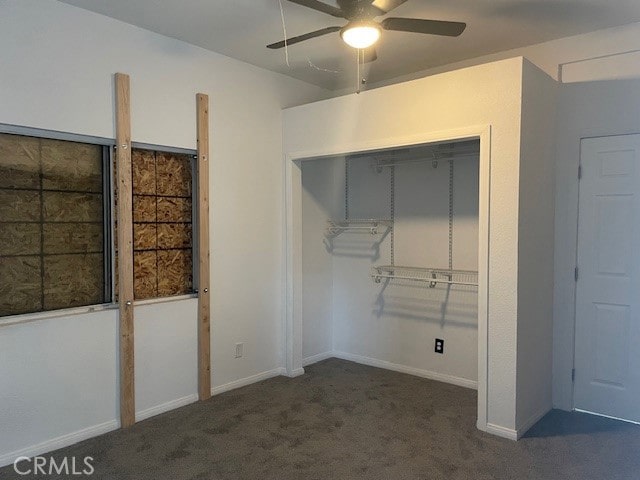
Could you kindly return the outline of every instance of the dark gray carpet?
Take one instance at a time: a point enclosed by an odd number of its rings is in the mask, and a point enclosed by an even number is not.
[[[588,415],[553,411],[535,426],[524,439],[516,443],[479,432],[475,427],[476,393],[467,389],[334,359],[307,367],[305,376],[292,379],[279,377],[217,396],[206,402],[185,407],[137,424],[127,431],[116,431],[55,452],[53,456],[95,457],[95,479],[167,480],[200,479],[286,480],[291,479],[430,479],[515,479],[640,480],[640,427]],[[11,466],[0,470],[0,479],[30,478],[16,475]]]

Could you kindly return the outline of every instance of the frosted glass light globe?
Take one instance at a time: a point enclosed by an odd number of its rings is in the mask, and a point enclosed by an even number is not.
[[[353,48],[362,49],[368,48],[377,42],[381,34],[381,28],[374,24],[356,24],[352,25],[347,25],[341,32],[341,36],[344,42]]]

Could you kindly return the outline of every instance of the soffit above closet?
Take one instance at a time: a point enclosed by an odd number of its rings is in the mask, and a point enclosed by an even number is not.
[[[410,146],[355,153],[347,155],[347,159],[370,158],[383,163],[402,163],[411,162],[419,160],[445,160],[479,155],[479,140],[473,139],[471,140],[461,140],[441,142],[436,142],[424,145]]]
[[[560,38],[640,21],[640,2],[636,0],[497,0],[492,2],[473,0],[410,0],[394,10],[392,16],[449,20],[466,22],[468,27],[461,37],[453,38],[385,31],[378,47],[378,60],[365,66],[365,74],[370,84],[386,81],[397,77],[467,59]],[[353,86],[355,82],[356,58],[354,51],[343,43],[338,34],[329,35],[289,47],[289,67],[285,61],[285,50],[267,50],[265,46],[284,37],[278,0],[109,0],[59,0],[64,2],[223,54],[227,56],[331,90],[336,90]],[[328,15],[282,0],[288,35],[293,36],[326,27],[346,23]],[[325,0],[335,6],[335,0]]]

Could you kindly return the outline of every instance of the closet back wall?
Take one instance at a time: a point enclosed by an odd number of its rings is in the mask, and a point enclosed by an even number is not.
[[[211,101],[212,372],[214,392],[281,372],[282,276],[282,137],[281,108],[318,98],[325,93],[320,89],[54,0],[7,0],[0,2],[0,65],[0,123],[113,138],[113,73],[120,71],[131,75],[133,141],[196,149],[196,92],[209,93]],[[12,462],[19,455],[40,453],[118,427],[117,311],[107,311],[43,319],[20,325],[0,326],[0,465]],[[196,299],[188,299],[165,304],[136,307],[136,404],[138,419],[196,399]],[[234,359],[234,343],[245,342],[244,358]]]
[[[324,353],[366,363],[385,366],[474,388],[477,380],[477,289],[473,287],[437,285],[434,289],[424,282],[393,281],[388,285],[374,283],[370,276],[372,265],[391,264],[391,237],[383,227],[378,234],[345,232],[331,240],[331,253],[320,243],[323,237],[327,218],[345,218],[345,168],[343,159],[322,159],[303,163],[303,356],[306,364],[322,357],[318,342],[319,325],[332,321],[333,344]],[[395,167],[395,265],[448,268],[449,163],[442,160],[435,169],[430,160]],[[472,270],[478,269],[478,157],[458,159],[454,164],[454,192],[453,269]],[[390,168],[378,173],[373,166],[375,159],[368,157],[349,160],[349,218],[391,218]],[[445,338],[445,355],[434,353],[434,338]],[[319,310],[320,300],[329,312]]]

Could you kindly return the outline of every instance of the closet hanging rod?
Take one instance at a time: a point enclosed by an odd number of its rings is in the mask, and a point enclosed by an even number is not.
[[[391,225],[391,219],[381,218],[368,218],[370,219],[362,218],[357,218],[353,219],[331,219],[327,221],[332,222],[338,224],[357,224],[368,223],[387,224]]]
[[[360,231],[369,233],[373,235],[377,234],[379,231],[379,227],[392,228],[393,222],[389,219],[355,219],[333,220],[327,220],[327,227],[326,231],[328,236],[336,236],[346,231]]]
[[[380,283],[380,279],[387,278],[389,279],[406,280],[424,282],[432,284],[436,284],[441,283],[454,285],[473,286],[478,286],[478,282],[465,282],[449,280],[435,278],[431,279],[426,278],[426,279],[408,276],[403,276],[388,274],[371,274],[372,278],[377,282],[375,283]]]
[[[477,275],[478,277],[478,271],[458,270],[440,269],[417,267],[408,267],[388,265],[373,267],[372,278],[376,283],[380,283],[382,279],[391,279],[415,281],[429,283],[432,288],[439,283],[455,285],[478,286]]]
[[[479,151],[473,151],[475,152],[457,153],[447,154],[444,156],[436,155],[432,157],[424,157],[409,159],[389,159],[391,160],[376,159],[375,167],[379,172],[384,168],[399,166],[410,164],[428,162],[435,162],[449,160],[454,160],[464,158],[471,158],[479,156]]]

